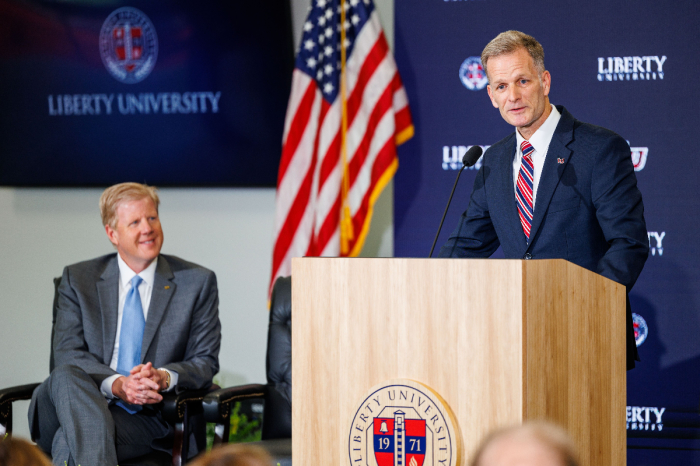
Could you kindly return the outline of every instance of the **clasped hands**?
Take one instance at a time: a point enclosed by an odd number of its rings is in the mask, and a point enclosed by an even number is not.
[[[139,405],[159,403],[163,398],[158,392],[168,388],[168,380],[167,373],[163,370],[159,370],[152,367],[152,362],[144,364],[140,364],[131,369],[129,376],[123,376],[116,379],[112,386],[112,393],[119,398],[131,404]]]

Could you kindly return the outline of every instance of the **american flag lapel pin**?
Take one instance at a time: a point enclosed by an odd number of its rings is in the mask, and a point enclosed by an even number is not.
[[[565,163],[565,159],[563,158],[557,158],[558,165],[559,164],[563,164]]]

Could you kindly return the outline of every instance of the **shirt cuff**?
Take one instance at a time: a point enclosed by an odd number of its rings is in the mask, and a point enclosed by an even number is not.
[[[161,391],[163,392],[168,392],[174,390],[177,384],[178,380],[178,373],[174,371],[166,369],[167,368],[159,368],[159,370],[163,370],[170,374],[170,384],[168,388],[164,390]]]
[[[100,387],[102,395],[109,399],[116,399],[117,397],[113,395],[112,390],[112,386],[114,381],[118,378],[123,376],[120,374],[115,374],[104,379]]]

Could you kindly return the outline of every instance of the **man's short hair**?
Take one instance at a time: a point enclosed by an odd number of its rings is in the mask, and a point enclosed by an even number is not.
[[[117,209],[122,202],[126,202],[137,201],[146,198],[150,198],[153,202],[158,212],[159,200],[156,188],[143,184],[131,182],[127,182],[114,185],[106,189],[101,196],[99,202],[101,217],[103,225],[108,225],[115,230],[117,223]]]
[[[23,439],[11,437],[0,438],[0,465],[5,466],[51,466],[51,462],[37,446]]]
[[[528,439],[539,443],[544,446],[548,447],[559,456],[560,463],[565,466],[579,466],[575,447],[573,442],[565,430],[551,423],[542,421],[531,421],[520,425],[516,425],[495,430],[488,434],[486,438],[481,442],[469,466],[479,466],[483,455],[485,451],[490,445],[496,441],[509,438],[516,439]]]
[[[481,55],[481,60],[484,70],[487,74],[487,63],[490,58],[512,53],[521,48],[525,49],[533,59],[535,66],[540,74],[545,71],[544,62],[544,51],[542,45],[533,37],[519,31],[510,30],[500,34],[486,45]]]
[[[231,444],[222,446],[215,447],[209,452],[200,456],[191,463],[188,463],[192,466],[272,466],[272,458],[262,447],[253,445],[239,444]]]

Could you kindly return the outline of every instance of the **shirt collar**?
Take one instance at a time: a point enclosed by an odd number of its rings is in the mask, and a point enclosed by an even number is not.
[[[561,115],[554,105],[551,104],[551,110],[550,114],[543,124],[538,128],[528,141],[533,147],[537,153],[542,154],[546,153],[561,116]],[[525,140],[516,128],[515,134],[516,132],[517,147],[519,152],[522,142]]]
[[[129,283],[136,274],[124,261],[117,252],[118,267],[119,267],[121,285],[125,290],[129,285]],[[138,274],[148,286],[153,286],[154,282],[154,277],[158,259],[157,256],[149,266]]]

